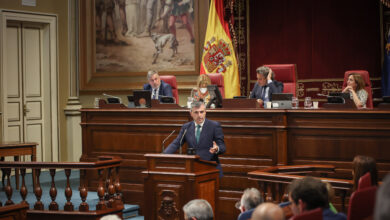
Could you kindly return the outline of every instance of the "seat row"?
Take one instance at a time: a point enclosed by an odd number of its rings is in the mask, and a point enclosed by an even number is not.
[[[267,65],[264,65],[270,68],[275,72],[275,79],[278,81],[283,82],[284,86],[283,93],[292,93],[296,98],[297,94],[297,69],[295,64],[271,64]],[[368,71],[364,70],[350,70],[345,72],[344,77],[344,81],[342,87],[343,90],[347,85],[348,76],[352,73],[357,73],[361,75],[365,83],[365,89],[368,94],[367,104],[367,108],[372,109],[373,107],[372,91],[372,87]],[[160,78],[165,82],[171,85],[173,95],[176,100],[179,100],[177,83],[175,75],[161,75]],[[212,84],[217,85],[224,99],[224,82],[223,75],[214,73],[208,75]]]

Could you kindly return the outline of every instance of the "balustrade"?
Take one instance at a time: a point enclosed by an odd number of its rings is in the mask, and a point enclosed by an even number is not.
[[[95,162],[65,162],[61,163],[47,162],[0,162],[0,167],[5,176],[6,184],[4,189],[7,199],[4,204],[6,206],[14,204],[12,200],[13,190],[11,182],[11,173],[12,169],[19,169],[21,173],[22,183],[20,190],[21,204],[30,205],[26,200],[28,194],[28,190],[26,186],[26,170],[32,170],[33,192],[35,196],[35,202],[32,209],[27,211],[27,217],[32,216],[33,219],[46,214],[52,215],[55,214],[68,216],[71,212],[73,217],[78,215],[80,219],[98,219],[103,215],[113,213],[121,215],[123,205],[121,187],[119,179],[119,174],[121,159],[113,157],[99,157],[99,161]],[[80,170],[80,176],[86,175],[86,170],[95,170],[99,180],[97,190],[99,200],[95,211],[91,211],[87,202],[88,189],[84,181],[80,181],[79,191],[81,203],[76,211],[71,199],[75,190],[71,188],[70,179],[72,170]],[[65,170],[66,184],[64,192],[66,200],[64,207],[60,207],[56,200],[58,191],[56,186],[55,179],[58,170]],[[49,190],[49,194],[51,200],[46,211],[42,200],[41,202],[43,190],[41,186],[40,176],[42,170],[48,170],[50,174],[51,180]],[[2,206],[1,201],[0,206]]]

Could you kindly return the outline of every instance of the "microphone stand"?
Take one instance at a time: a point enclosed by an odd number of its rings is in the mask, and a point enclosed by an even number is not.
[[[119,103],[122,103],[122,99],[120,97],[109,95],[105,93],[104,93],[101,95],[111,98],[115,98],[119,100]]]
[[[162,145],[162,151],[163,153],[165,149],[164,145],[167,140],[174,134],[176,130],[174,130],[163,140]]]
[[[185,135],[187,131],[187,128],[186,128],[182,136],[179,145],[180,143],[180,146],[179,153],[182,154],[182,142]]]

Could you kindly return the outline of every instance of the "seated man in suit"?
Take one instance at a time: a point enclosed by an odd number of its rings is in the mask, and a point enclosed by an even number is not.
[[[241,214],[239,215],[237,219],[240,220],[244,220],[251,219],[252,214],[256,207],[262,203],[263,201],[262,197],[259,191],[255,188],[248,188],[246,189],[245,189],[240,201],[236,203],[236,208],[240,209]]]
[[[226,150],[224,142],[224,137],[222,129],[220,123],[210,120],[206,119],[206,108],[203,102],[196,101],[191,104],[191,108],[190,113],[194,121],[184,124],[181,129],[179,134],[175,140],[167,147],[163,153],[171,154],[175,152],[186,141],[188,149],[193,149],[197,155],[199,155],[201,159],[209,161],[214,161],[218,163],[216,168],[220,170],[220,178],[222,175],[222,169],[218,157],[219,154],[223,154]]]
[[[278,81],[274,80],[274,72],[268,67],[262,66],[256,69],[257,75],[257,82],[254,87],[251,93],[250,98],[256,98],[261,107],[262,106],[263,106],[265,102],[272,101],[271,98],[273,93],[282,93],[283,89],[283,83]]]
[[[160,81],[160,77],[157,71],[151,70],[147,73],[148,84],[145,84],[143,87],[144,90],[150,90],[151,92],[152,99],[159,99],[163,96],[166,96],[173,97],[172,88],[170,85],[161,80]]]

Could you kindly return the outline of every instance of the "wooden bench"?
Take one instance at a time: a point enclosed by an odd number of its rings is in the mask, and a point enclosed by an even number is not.
[[[292,181],[296,179],[300,179],[306,176],[310,176],[315,177],[320,179],[324,182],[327,182],[331,184],[333,188],[339,196],[341,200],[341,209],[344,213],[346,210],[345,204],[347,195],[349,194],[353,186],[353,180],[327,178],[328,174],[335,173],[335,166],[327,165],[293,165],[291,166],[275,166],[264,169],[251,172],[248,173],[249,179],[257,181],[258,185],[261,190],[263,194],[263,198],[267,201],[278,202],[276,203],[284,202],[288,200],[288,186]]]

